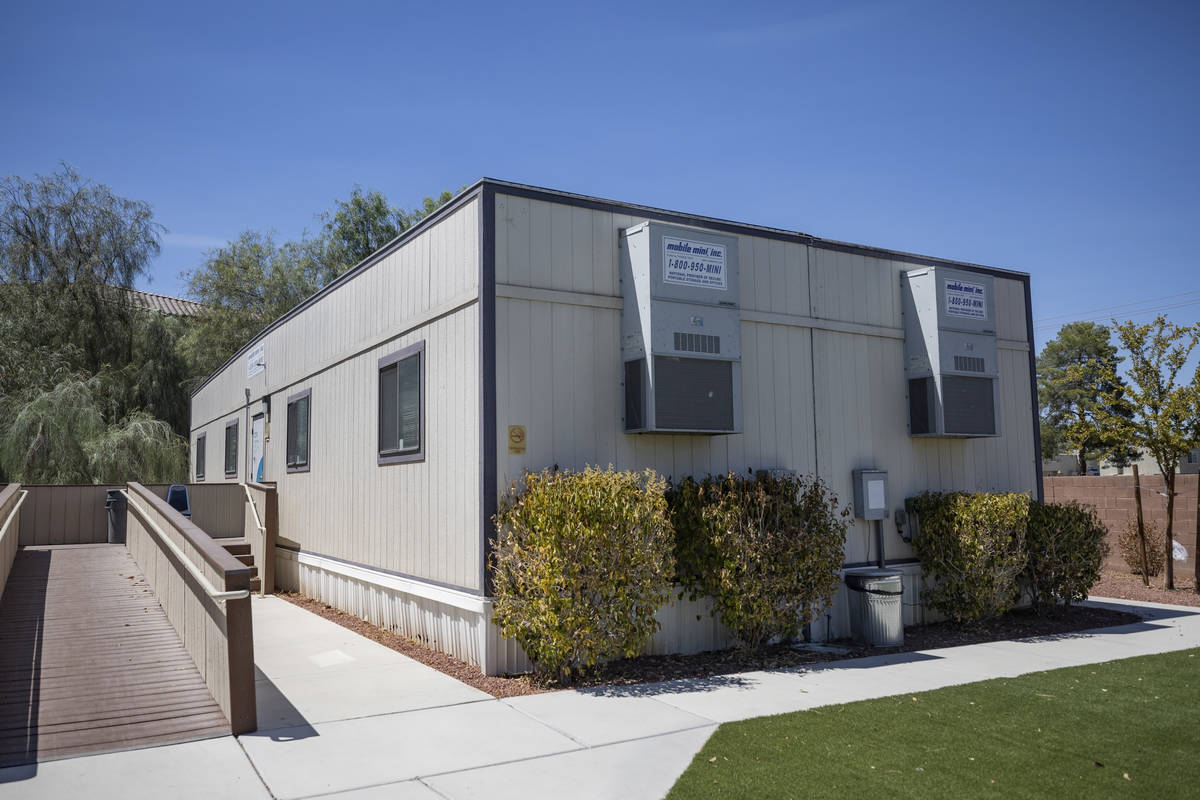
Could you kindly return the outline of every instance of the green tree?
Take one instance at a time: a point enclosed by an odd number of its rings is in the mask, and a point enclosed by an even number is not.
[[[7,177],[0,185],[0,313],[8,322],[5,334],[24,351],[68,353],[77,368],[93,374],[107,364],[126,364],[133,359],[132,310],[125,289],[131,288],[160,250],[161,226],[154,222],[149,205],[115,195],[109,187],[88,181],[66,165],[60,171],[28,181],[16,176]]]
[[[192,386],[219,368],[237,349],[272,322],[453,198],[449,191],[425,199],[419,208],[408,211],[390,205],[382,193],[355,185],[348,200],[337,200],[332,210],[317,217],[324,222],[320,234],[293,242],[277,243],[274,234],[248,230],[224,247],[208,253],[203,264],[183,275],[188,280],[189,296],[205,306],[205,311],[180,341],[180,351],[193,376]]]
[[[132,305],[129,290],[158,253],[161,230],[147,204],[123,198],[65,166],[57,172],[27,180],[11,175],[0,184],[0,480],[71,482],[180,479],[187,472],[184,440],[172,429],[187,430],[187,403],[181,384],[185,369],[174,354],[180,323]]]
[[[1087,475],[1087,461],[1091,458],[1112,457],[1119,461],[1127,460],[1126,448],[1114,429],[1101,422],[1111,417],[1129,417],[1131,412],[1124,398],[1124,383],[1115,370],[1120,360],[1117,349],[1111,342],[1108,327],[1090,322],[1072,322],[1062,327],[1056,337],[1047,343],[1038,359],[1038,391],[1041,415],[1043,457],[1052,458],[1063,452],[1069,452],[1076,458],[1080,475]]]
[[[308,238],[279,245],[271,233],[245,231],[237,239],[209,254],[201,266],[187,274],[190,296],[205,308],[180,340],[180,350],[196,382],[215,371],[242,345],[268,324],[319,290],[333,275],[327,265],[324,244],[321,240]]]
[[[1101,378],[1108,390],[1105,394],[1106,404],[1128,403],[1134,412],[1130,417],[1110,413],[1101,417],[1101,422],[1121,440],[1131,443],[1152,455],[1163,474],[1167,489],[1165,547],[1166,564],[1165,588],[1174,589],[1172,536],[1177,468],[1182,457],[1200,443],[1200,422],[1197,418],[1200,401],[1200,365],[1187,382],[1181,379],[1193,351],[1200,342],[1200,324],[1179,327],[1161,315],[1149,324],[1114,323],[1118,337],[1129,358],[1128,385],[1117,397],[1115,362],[1107,367]]]
[[[426,197],[421,206],[407,211],[389,204],[385,196],[377,190],[365,190],[356,183],[348,200],[336,200],[334,208],[318,217],[323,221],[322,234],[327,246],[326,258],[334,278],[365,259],[395,238],[451,200],[454,194],[446,190],[436,197]]]

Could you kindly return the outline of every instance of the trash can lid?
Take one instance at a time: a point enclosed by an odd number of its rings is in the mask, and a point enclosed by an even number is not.
[[[844,578],[847,585],[856,588],[863,588],[869,585],[873,585],[883,582],[901,581],[903,573],[899,570],[886,568],[858,568],[844,571]]]

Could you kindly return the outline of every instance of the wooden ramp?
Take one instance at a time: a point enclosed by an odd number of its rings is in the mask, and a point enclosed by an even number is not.
[[[75,755],[126,749],[230,734],[230,727],[130,554],[123,545],[94,544],[29,547],[18,552],[0,604],[0,768]]]

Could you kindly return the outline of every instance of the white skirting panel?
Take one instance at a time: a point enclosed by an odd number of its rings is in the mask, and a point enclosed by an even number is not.
[[[318,556],[280,548],[276,552],[276,586],[281,590],[297,591],[375,624],[419,641],[477,667],[487,675],[514,674],[530,671],[532,664],[518,643],[501,636],[492,621],[492,600],[478,596]],[[690,654],[730,647],[734,643],[730,632],[712,614],[711,598],[689,599],[673,593],[670,601],[655,614],[661,628],[641,651],[651,655]],[[850,636],[847,590],[842,584],[830,608],[812,624],[811,635],[816,642]],[[916,564],[896,566],[903,572],[903,623],[909,625],[934,621],[931,614],[922,615],[920,568]]]
[[[275,582],[278,589],[296,591],[372,623],[423,643],[432,648],[484,669],[490,616],[490,603],[485,599],[427,584],[397,578],[388,574],[359,568],[319,557],[283,549],[277,549]]]

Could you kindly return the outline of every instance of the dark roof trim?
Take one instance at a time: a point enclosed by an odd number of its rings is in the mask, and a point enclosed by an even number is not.
[[[809,234],[715,218],[688,214],[652,207],[613,201],[560,191],[484,178],[482,182],[494,187],[497,193],[615,213],[622,213],[677,224],[808,245],[818,248],[927,266],[950,266],[1010,279],[1024,279],[1029,273],[966,262],[826,239]]]
[[[950,266],[1003,278],[1028,280],[1028,273],[965,262],[825,239],[803,233],[609,200],[484,177],[477,181],[435,212],[404,232],[257,333],[191,392],[192,397],[266,335],[392,253],[410,239],[420,234],[483,193],[485,186],[496,193],[577,207],[643,217],[658,221],[796,243],[833,251],[900,261],[922,266]]]
[[[479,180],[449,202],[402,233],[391,241],[265,327],[245,343],[191,392],[190,397],[195,397],[205,386],[248,351],[265,336],[327,295],[388,256],[410,239],[430,228],[474,198],[480,196],[484,180]]]

